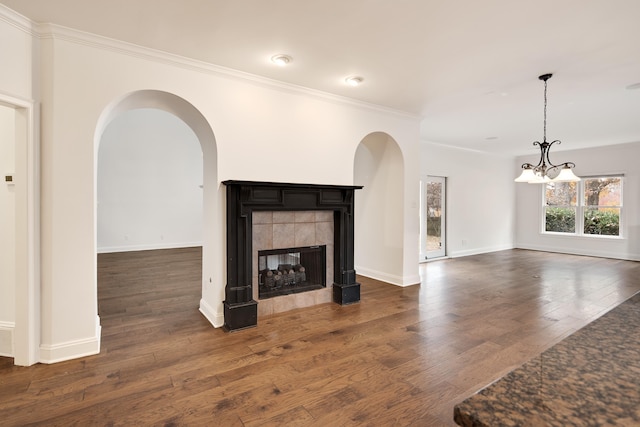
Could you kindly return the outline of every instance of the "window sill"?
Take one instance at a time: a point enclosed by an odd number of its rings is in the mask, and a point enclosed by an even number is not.
[[[590,235],[569,233],[553,232],[548,232],[544,231],[539,233],[543,236],[563,237],[583,239],[588,240],[596,239],[613,240],[627,240],[622,236],[600,235]]]

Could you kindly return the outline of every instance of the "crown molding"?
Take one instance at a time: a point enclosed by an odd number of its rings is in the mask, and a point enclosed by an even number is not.
[[[347,105],[393,115],[412,120],[421,120],[422,116],[411,113],[326,92],[284,82],[229,68],[134,44],[50,23],[36,23],[0,3],[0,20],[32,36],[42,40],[62,40],[73,43],[172,66],[207,74],[227,77],[274,89],[308,96],[342,105]]]
[[[274,89],[308,96],[343,105],[348,105],[393,115],[413,120],[421,120],[421,116],[411,113],[338,95],[280,81],[225,67],[138,45],[50,23],[44,24],[35,24],[37,35],[40,39],[62,40],[73,43],[167,65],[207,74],[227,77]]]
[[[38,37],[34,22],[30,20],[26,17],[18,13],[2,4],[0,4],[0,20],[34,37]]]

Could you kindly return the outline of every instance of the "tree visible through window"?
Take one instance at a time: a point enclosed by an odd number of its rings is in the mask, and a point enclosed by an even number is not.
[[[613,177],[609,178],[589,178],[584,180],[584,197],[585,201],[584,218],[584,234],[607,235],[618,236],[620,227],[620,215],[622,204],[622,182],[620,177]]]
[[[442,247],[441,235],[441,218],[442,208],[441,204],[442,196],[442,182],[427,182],[427,216],[426,220],[427,234],[427,250],[436,250]]]
[[[575,226],[577,203],[577,182],[551,182],[547,184],[545,194],[545,231],[550,232],[554,232],[575,233]]]
[[[545,232],[560,233],[568,233],[582,235],[597,235],[620,236],[620,221],[622,206],[622,177],[590,177],[578,182],[551,182],[546,184],[544,196],[544,208]]]

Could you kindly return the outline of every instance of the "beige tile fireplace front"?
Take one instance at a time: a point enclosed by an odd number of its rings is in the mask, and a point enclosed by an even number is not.
[[[252,216],[253,237],[252,242],[252,277],[253,299],[258,302],[258,317],[262,316],[323,303],[328,303],[332,301],[333,268],[334,254],[334,211],[255,211]],[[284,295],[266,299],[259,299],[258,288],[258,251],[294,247],[311,246],[316,245],[326,245],[326,288],[296,294]]]

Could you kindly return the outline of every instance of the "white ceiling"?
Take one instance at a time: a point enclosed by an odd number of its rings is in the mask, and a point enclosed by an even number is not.
[[[148,47],[226,67],[423,116],[421,139],[476,150],[514,155],[536,153],[532,141],[542,139],[543,83],[536,78],[543,73],[555,73],[549,83],[548,140],[562,139],[564,149],[640,141],[640,89],[630,90],[625,87],[640,82],[640,0],[627,0],[293,0],[0,0],[3,4],[37,22],[52,23]],[[274,66],[268,59],[277,52],[293,56],[293,62],[285,68]],[[344,78],[350,75],[364,76],[364,83],[356,88],[345,85]]]

